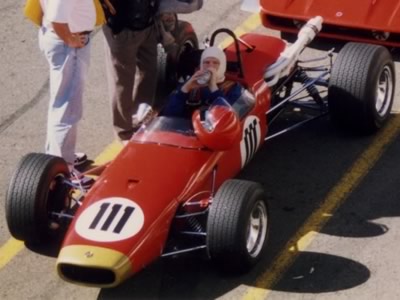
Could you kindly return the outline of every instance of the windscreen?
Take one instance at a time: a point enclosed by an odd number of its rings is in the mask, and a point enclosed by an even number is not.
[[[190,148],[201,148],[203,147],[195,135],[191,120],[182,118],[160,116],[153,119],[150,123],[145,126],[143,126],[132,136],[132,141],[143,143],[156,143],[162,145],[166,145]]]

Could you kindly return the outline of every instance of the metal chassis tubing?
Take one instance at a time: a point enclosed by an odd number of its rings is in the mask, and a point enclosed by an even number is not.
[[[299,127],[304,124],[324,116],[328,113],[326,101],[321,105],[316,104],[310,105],[310,103],[303,103],[299,102],[299,98],[295,98],[297,96],[311,86],[315,85],[327,87],[328,83],[324,77],[329,74],[330,74],[330,70],[326,69],[327,68],[322,69],[319,67],[314,68],[303,68],[309,71],[318,71],[322,72],[319,76],[312,78],[297,89],[284,99],[277,104],[272,107],[266,112],[266,116],[279,108],[282,110],[269,122],[270,126],[276,119],[287,107],[292,106],[303,107],[308,109],[312,109],[320,112],[319,114],[313,117],[306,119],[284,129],[272,134],[267,136],[264,140],[266,141],[293,130]],[[306,102],[312,102],[310,100]],[[297,70],[293,72],[297,72]]]

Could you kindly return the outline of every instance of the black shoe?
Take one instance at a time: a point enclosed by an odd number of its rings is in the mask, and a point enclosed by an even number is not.
[[[81,165],[87,162],[87,155],[85,153],[81,152],[78,152],[74,154],[75,156],[74,163],[73,161],[73,166],[76,167]]]

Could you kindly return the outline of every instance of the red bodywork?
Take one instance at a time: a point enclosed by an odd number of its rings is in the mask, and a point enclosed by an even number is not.
[[[360,0],[356,1],[340,0],[329,1],[325,0],[284,0],[280,1],[268,0],[260,0],[261,10],[261,19],[264,26],[285,32],[298,32],[298,27],[294,24],[293,19],[302,23],[315,16],[322,16],[324,20],[324,24],[321,32],[318,36],[340,40],[373,43],[389,46],[400,47],[400,41],[399,37],[400,31],[400,2],[396,0]]]
[[[213,170],[216,169],[215,187],[216,189],[226,180],[234,177],[251,158],[262,143],[267,133],[267,127],[265,114],[270,106],[270,91],[263,81],[263,75],[266,65],[273,63],[286,45],[281,39],[254,34],[247,34],[242,38],[256,48],[253,52],[247,52],[244,46],[240,47],[244,68],[244,78],[239,78],[235,72],[228,74],[229,78],[242,82],[255,98],[254,106],[240,121],[242,140],[227,151],[213,151],[203,146],[195,136],[188,136],[174,132],[155,131],[148,135],[145,142],[141,133],[137,133],[132,140],[104,170],[86,196],[67,232],[57,264],[60,275],[65,279],[73,282],[64,269],[70,265],[79,266],[83,268],[96,266],[89,261],[95,257],[97,248],[113,250],[115,266],[97,266],[98,269],[109,268],[120,274],[112,281],[102,283],[85,281],[75,283],[100,286],[114,286],[130,275],[138,271],[158,258],[163,252],[174,217],[178,209],[188,201],[208,199],[211,194],[213,179]],[[103,237],[99,227],[117,231],[118,224],[111,222],[110,216],[122,206],[125,210],[121,220],[126,216],[123,226],[138,227],[122,238],[114,237]],[[235,60],[236,56],[235,48],[232,44],[226,50],[228,60]],[[249,142],[244,139],[250,138],[244,133],[249,126],[257,127]],[[123,199],[118,208],[113,204],[113,200]],[[94,212],[88,213],[97,203],[102,203]],[[104,257],[99,260],[101,264],[111,258]],[[129,258],[128,267],[123,266],[126,262]],[[127,201],[133,202],[132,208]],[[89,233],[89,227],[94,233]],[[110,199],[109,203],[103,199]]]

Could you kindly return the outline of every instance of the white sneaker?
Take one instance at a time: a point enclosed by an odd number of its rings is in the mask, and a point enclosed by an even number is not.
[[[145,103],[141,103],[138,108],[137,113],[132,116],[133,123],[135,127],[139,127],[142,124],[144,124],[148,122],[153,116],[154,115],[153,110],[151,106]]]

